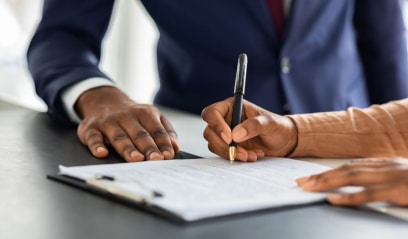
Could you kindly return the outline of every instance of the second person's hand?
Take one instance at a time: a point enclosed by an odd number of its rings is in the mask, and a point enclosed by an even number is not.
[[[76,110],[82,119],[77,132],[80,141],[89,148],[93,156],[100,158],[108,157],[109,152],[107,146],[111,145],[121,157],[129,162],[133,162],[147,160],[153,160],[172,159],[179,150],[179,146],[177,142],[177,135],[171,124],[166,117],[164,117],[156,107],[149,105],[137,104],[130,99],[123,92],[116,88],[107,86],[95,88],[87,91],[81,95],[76,103]]]
[[[363,187],[362,191],[354,193],[333,193],[328,196],[328,201],[335,205],[360,205],[370,202],[383,201],[392,203],[403,206],[408,206],[408,160],[401,158],[387,159],[389,160],[371,159],[358,159],[342,166],[319,174],[301,178],[297,180],[297,184],[306,191],[315,192],[328,191],[340,188],[344,186],[359,186]]]
[[[233,104],[233,98],[229,98],[225,100],[215,103],[205,108],[202,112],[202,117],[208,124],[204,131],[204,137],[208,142],[208,148],[214,153],[224,158],[228,158],[228,147],[232,140],[238,143],[238,147],[236,153],[236,159],[243,161],[254,161],[265,156],[274,156],[279,157],[286,156],[292,152],[296,146],[297,142],[297,130],[295,125],[290,118],[274,114],[245,100],[244,99],[242,111],[242,123],[238,125],[231,131],[230,126]]]

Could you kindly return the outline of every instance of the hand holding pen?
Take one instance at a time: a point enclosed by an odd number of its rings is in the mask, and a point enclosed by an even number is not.
[[[249,161],[255,161],[265,156],[274,157],[281,157],[286,156],[291,153],[296,146],[297,142],[297,130],[295,125],[290,118],[283,116],[277,115],[243,99],[245,88],[246,65],[247,63],[246,55],[241,55],[238,64],[234,96],[206,107],[202,112],[202,118],[208,124],[204,131],[204,137],[208,142],[208,148],[214,153],[224,158],[232,160]]]

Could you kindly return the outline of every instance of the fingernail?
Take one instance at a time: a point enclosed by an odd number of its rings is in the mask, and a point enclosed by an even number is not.
[[[306,176],[308,177],[303,177],[296,179],[296,181],[298,184],[302,184],[308,181],[309,179],[310,181],[310,177]]]
[[[308,190],[313,189],[316,184],[316,180],[314,179],[310,179],[306,181],[300,185],[303,189]]]
[[[235,156],[237,160],[238,159],[240,161],[247,162],[248,160],[248,159],[247,155],[241,152],[237,151]]]
[[[132,151],[130,154],[131,159],[135,161],[142,161],[144,160],[144,156],[138,152],[136,151]]]
[[[247,134],[247,133],[246,129],[242,128],[239,128],[235,130],[233,134],[234,135],[234,139],[239,141],[244,138]]]
[[[257,151],[256,154],[257,154],[257,158],[263,158],[265,155],[266,154],[262,151]]]
[[[221,138],[223,139],[225,143],[229,144],[230,142],[230,141],[227,136],[224,132],[221,132]]]
[[[172,156],[171,152],[170,152],[166,150],[162,152],[163,156],[166,158],[171,158]]]
[[[108,152],[106,148],[100,146],[96,148],[94,155],[99,158],[103,158],[108,156]]]
[[[154,153],[151,153],[149,158],[152,160],[161,160],[163,159],[163,155],[160,154],[156,152],[152,152]]]

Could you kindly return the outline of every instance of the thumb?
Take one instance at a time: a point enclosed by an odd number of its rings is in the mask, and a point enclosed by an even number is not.
[[[235,127],[232,132],[232,137],[235,142],[241,142],[258,136],[263,132],[265,131],[265,127],[267,126],[270,121],[269,117],[268,117],[264,115],[261,115],[253,117],[247,119],[240,124]]]

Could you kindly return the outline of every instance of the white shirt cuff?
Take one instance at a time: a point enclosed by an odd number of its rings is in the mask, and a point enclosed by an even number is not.
[[[90,89],[102,86],[112,86],[116,87],[114,83],[114,82],[111,81],[104,78],[96,77],[94,78],[89,78],[85,80],[73,85],[62,91],[61,96],[62,103],[66,112],[68,115],[71,121],[75,123],[80,123],[81,120],[76,112],[74,108],[74,105],[82,93]]]

